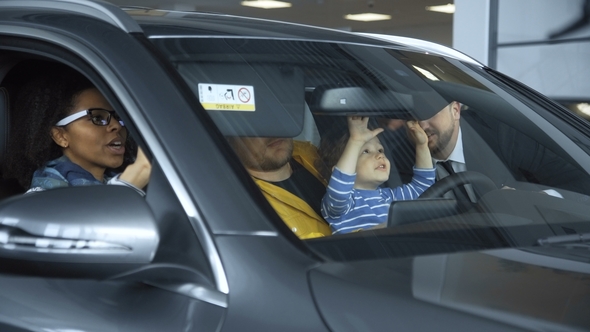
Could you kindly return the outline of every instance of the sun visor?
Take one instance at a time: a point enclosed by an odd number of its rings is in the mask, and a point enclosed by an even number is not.
[[[247,64],[243,63],[229,64],[198,62],[200,63],[178,64],[178,70],[199,98],[200,102],[224,135],[229,136],[295,137],[300,133],[303,127],[305,105],[303,75],[298,67],[275,64]]]
[[[334,87],[330,86],[319,86],[312,93],[310,99],[310,108],[313,113],[319,115],[344,116],[347,115],[358,115],[404,119],[418,119],[422,120],[430,118],[450,103],[434,91],[415,91],[411,93],[402,93],[389,90],[373,89],[364,87],[350,86],[345,87],[339,86]]]
[[[417,91],[411,92],[414,100],[414,108],[411,113],[410,119],[425,120],[429,119],[435,115],[443,109],[453,101],[443,97],[436,91],[433,90],[429,91]]]
[[[493,105],[493,109],[500,110],[506,109],[512,111],[513,107],[505,100],[483,86],[479,87],[468,86],[463,84],[448,82],[432,82],[430,85],[442,96],[447,100],[458,101],[476,108],[485,109]]]

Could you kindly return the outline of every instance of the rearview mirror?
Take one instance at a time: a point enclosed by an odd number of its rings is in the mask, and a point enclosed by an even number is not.
[[[317,115],[344,116],[356,115],[411,120],[425,120],[430,118],[440,111],[452,101],[444,98],[436,91],[432,90],[424,91],[415,91],[410,94],[384,89],[354,86],[330,86],[326,85],[316,87],[310,97],[310,110]]]
[[[314,114],[329,115],[347,115],[360,114],[368,116],[372,116],[398,114],[406,117],[414,107],[413,99],[411,95],[390,91],[383,91],[360,87],[337,87],[319,86],[312,92],[310,103],[310,109]]]

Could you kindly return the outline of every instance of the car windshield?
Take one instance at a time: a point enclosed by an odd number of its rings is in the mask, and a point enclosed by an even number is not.
[[[483,68],[451,58],[401,47],[339,42],[225,37],[211,38],[158,36],[151,39],[178,71],[230,144],[266,198],[286,224],[279,226],[293,232],[322,257],[335,260],[355,260],[508,247],[560,245],[578,240],[567,236],[590,232],[589,139],[574,129],[577,119],[567,118],[553,105],[529,90]],[[428,147],[435,163],[436,182],[418,199],[393,196],[378,226],[350,228],[350,232],[339,232],[322,217],[322,201],[336,162],[343,151],[336,148],[348,131],[348,117],[368,119],[367,127],[384,129],[377,137],[389,164],[377,165],[389,173],[373,192],[382,193],[412,181],[416,149],[408,133],[406,121],[420,124],[428,138]],[[348,210],[358,210],[354,218],[362,218],[376,209],[360,189],[349,195],[352,203]],[[287,213],[291,209],[304,210],[305,218],[326,224],[307,231],[305,222]],[[264,154],[284,146],[288,152],[293,139],[293,153],[282,160],[270,160]],[[263,178],[288,162],[288,177]],[[266,149],[259,154],[243,152],[262,140]],[[446,175],[437,162],[451,159],[451,168]],[[321,145],[332,140],[332,148],[320,149]],[[362,172],[357,168],[357,182]]]

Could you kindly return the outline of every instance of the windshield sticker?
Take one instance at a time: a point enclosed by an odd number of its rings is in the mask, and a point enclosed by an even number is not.
[[[200,83],[198,85],[200,102],[205,110],[226,111],[255,111],[254,86],[231,85]]]

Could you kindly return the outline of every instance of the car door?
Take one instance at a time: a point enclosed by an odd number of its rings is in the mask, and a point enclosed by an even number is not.
[[[197,119],[152,58],[146,55],[139,42],[120,29],[96,20],[53,12],[39,12],[26,27],[14,27],[6,18],[33,15],[25,10],[3,10],[4,19],[0,24],[0,63],[4,75],[24,60],[65,63],[87,75],[116,108],[122,110],[131,133],[153,162],[153,172],[147,197],[133,204],[127,199],[136,200],[136,194],[110,186],[74,188],[16,196],[2,201],[2,230],[6,240],[3,246],[0,300],[2,330],[167,331],[210,331],[218,329],[227,307],[227,287],[221,272],[213,271],[210,263],[215,260],[215,254],[207,244],[207,239],[198,239],[193,222],[187,213],[191,203],[187,201],[181,204],[177,195],[186,195],[181,184],[172,186],[171,181],[183,181],[174,177],[169,157],[163,152],[167,143],[150,130],[145,115],[154,109],[174,110],[174,116],[187,126],[197,124]],[[15,232],[35,241],[77,238],[73,235],[63,235],[66,229],[93,229],[97,232],[111,223],[113,232],[122,234],[121,240],[138,237],[133,233],[149,231],[157,241],[151,243],[153,252],[150,259],[141,259],[129,265],[111,253],[106,261],[98,262],[93,259],[103,256],[104,252],[78,256],[85,249],[61,248],[39,249],[38,245],[28,245],[15,240]],[[147,82],[133,73],[147,67],[153,68]],[[6,120],[2,125],[6,135],[12,130]],[[164,95],[153,95],[151,85],[157,87]],[[89,33],[83,36],[75,34],[80,27]],[[17,224],[9,223],[10,218],[21,220]],[[133,251],[140,250],[138,241]],[[57,233],[46,232],[53,227]]]

